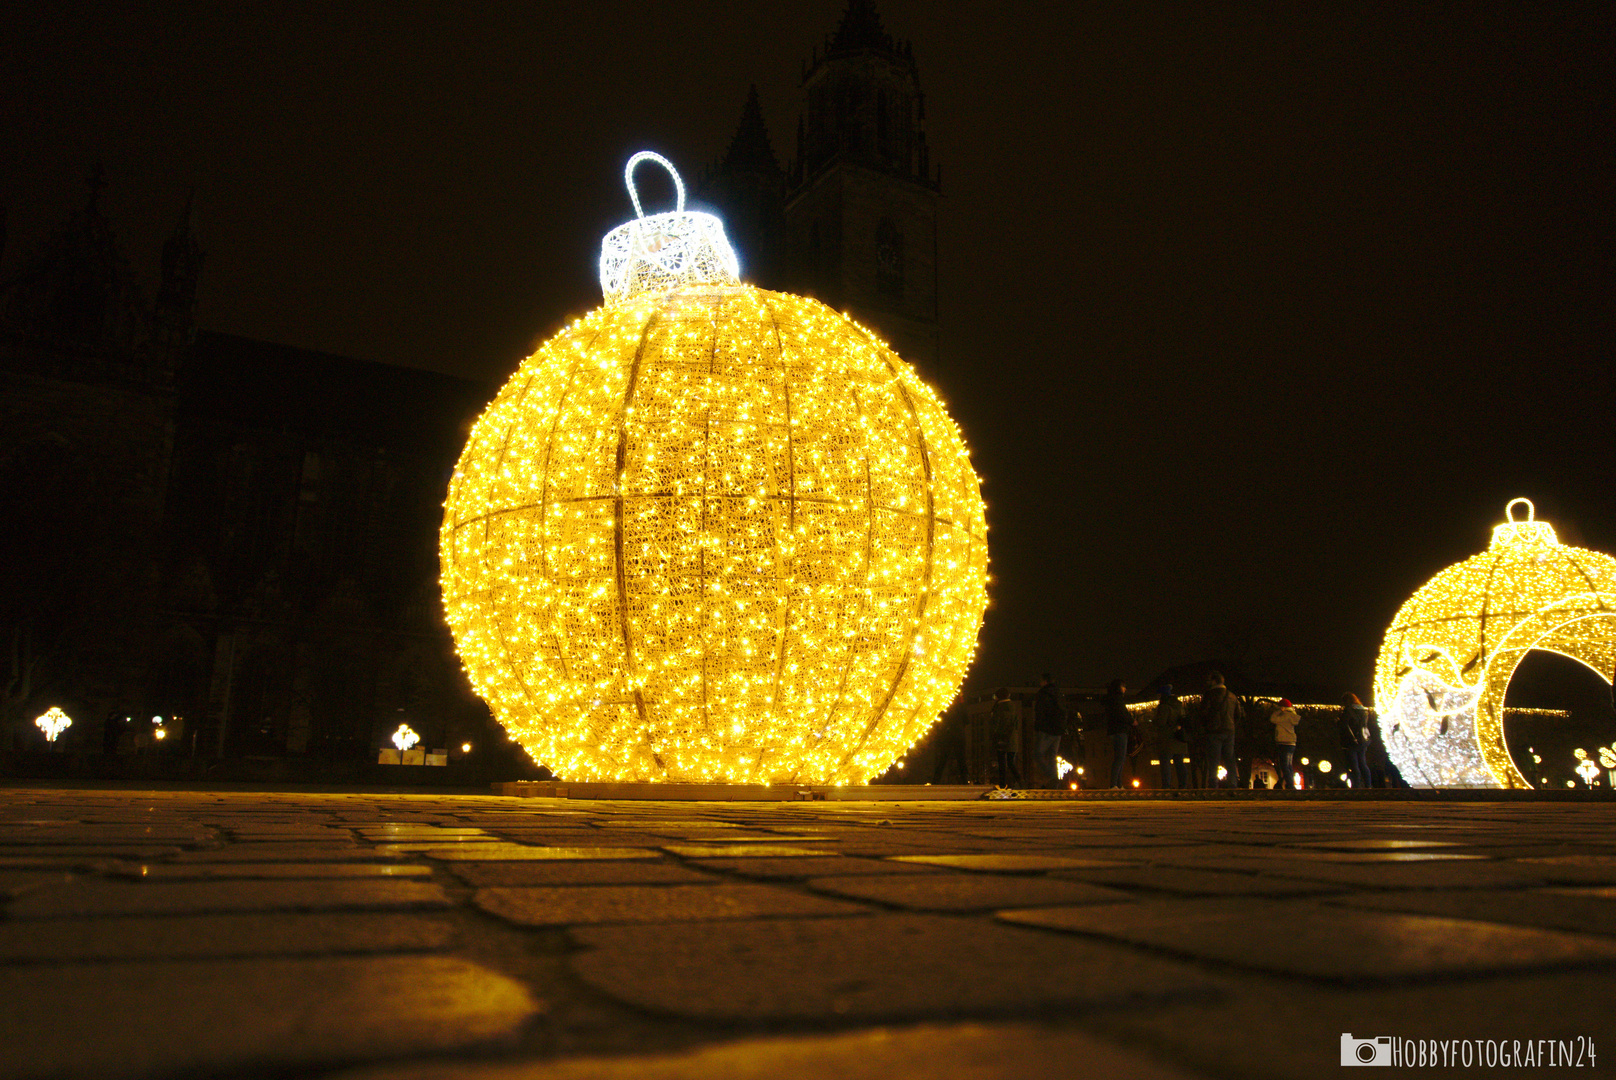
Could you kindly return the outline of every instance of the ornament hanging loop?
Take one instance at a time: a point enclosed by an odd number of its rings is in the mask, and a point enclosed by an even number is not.
[[[1535,519],[1535,506],[1528,498],[1518,497],[1509,502],[1506,506],[1506,520],[1512,524],[1532,523]],[[1515,518],[1515,508],[1518,504],[1523,504],[1526,508],[1526,516],[1523,522],[1517,522]]]
[[[661,155],[647,151],[642,151],[635,154],[629,159],[625,168],[624,178],[637,219],[645,217],[633,178],[633,174],[637,165],[643,161],[649,161],[662,166],[671,176],[676,191],[676,204],[675,213],[683,213],[685,206],[685,190],[680,175],[672,163]]]

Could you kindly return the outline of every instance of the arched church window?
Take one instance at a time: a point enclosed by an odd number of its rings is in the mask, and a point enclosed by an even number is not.
[[[903,240],[902,235],[890,218],[883,218],[878,225],[875,233],[877,281],[880,293],[900,298],[903,290]]]
[[[883,160],[891,158],[891,128],[889,120],[890,105],[888,95],[884,87],[877,90],[876,109],[876,134],[877,152]]]

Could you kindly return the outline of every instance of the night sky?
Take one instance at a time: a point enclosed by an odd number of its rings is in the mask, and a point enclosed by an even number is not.
[[[1612,411],[1613,213],[1612,4],[1275,6],[1105,4],[1055,12],[1018,5],[881,0],[887,30],[913,41],[941,183],[942,364],[930,376],[962,425],[985,483],[995,584],[971,688],[1027,681],[1046,668],[1065,684],[1148,679],[1167,666],[1218,657],[1263,675],[1366,693],[1379,637],[1401,601],[1436,571],[1483,548],[1509,497],[1529,495],[1565,541],[1616,552]],[[0,195],[9,217],[0,275],[81,202],[91,163],[106,167],[105,205],[150,293],[161,241],[194,187],[208,261],[199,305],[204,327],[332,352],[501,381],[535,343],[600,301],[595,271],[600,235],[632,214],[619,180],[624,158],[642,147],[668,154],[691,179],[726,148],[750,84],[757,83],[781,161],[794,149],[800,66],[837,21],[843,0],[653,5],[602,0],[577,5],[263,4],[20,5],[2,17]]]

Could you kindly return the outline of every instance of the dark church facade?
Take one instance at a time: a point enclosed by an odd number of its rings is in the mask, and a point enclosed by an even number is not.
[[[25,258],[0,290],[0,488],[8,500],[0,534],[0,750],[43,747],[32,720],[54,704],[74,719],[62,743],[79,751],[127,753],[136,748],[189,758],[296,757],[370,761],[389,733],[407,721],[434,750],[499,737],[458,667],[439,601],[436,543],[444,490],[470,424],[496,387],[430,372],[372,363],[196,329],[196,296],[205,258],[188,206],[164,246],[155,300],[146,300],[101,208],[98,176],[82,209]],[[721,211],[745,262],[742,276],[762,286],[813,295],[877,330],[925,373],[937,360],[936,221],[939,185],[924,139],[924,103],[911,50],[888,35],[870,2],[851,0],[835,31],[804,67],[796,156],[784,167],[775,156],[754,91],[726,155],[702,178],[697,197]],[[175,737],[149,743],[153,716]]]
[[[448,376],[348,359],[194,329],[194,306],[204,256],[187,212],[165,244],[155,305],[143,302],[92,184],[91,199],[6,282],[0,314],[0,487],[14,511],[0,526],[0,666],[8,746],[35,745],[32,717],[56,704],[75,720],[64,741],[81,750],[126,752],[148,741],[152,716],[164,717],[167,755],[363,757],[403,719],[435,748],[485,736],[486,713],[465,689],[437,603],[435,539],[444,487],[466,429],[492,388]]]

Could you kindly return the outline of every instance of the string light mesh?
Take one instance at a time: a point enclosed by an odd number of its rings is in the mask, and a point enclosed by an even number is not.
[[[1561,544],[1549,523],[1537,521],[1530,501],[1516,498],[1506,509],[1506,522],[1496,527],[1488,550],[1441,572],[1405,603],[1388,631],[1377,663],[1374,694],[1384,743],[1394,763],[1411,785],[1530,788],[1508,753],[1502,721],[1506,689],[1521,658],[1532,649],[1561,653],[1584,664],[1609,683],[1616,660],[1616,558]],[[1518,503],[1526,506],[1526,520],[1513,520]]]
[[[441,538],[442,580],[448,620],[472,683],[516,741],[563,779],[858,783],[883,772],[924,733],[955,695],[972,656],[986,603],[985,519],[979,484],[960,433],[934,392],[878,337],[815,300],[720,281],[633,289],[562,330],[527,359],[477,422],[451,480]]]

